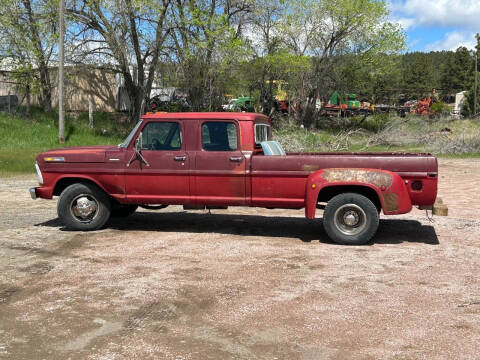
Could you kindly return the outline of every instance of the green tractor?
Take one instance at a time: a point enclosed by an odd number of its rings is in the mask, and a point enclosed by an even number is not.
[[[239,97],[233,104],[230,111],[239,112],[243,111],[248,112],[253,112],[254,110],[253,102],[251,98],[249,97]]]
[[[332,95],[329,101],[330,106],[331,105],[337,106],[346,105],[347,110],[348,109],[359,109],[360,107],[360,103],[356,98],[356,94],[350,93],[352,94],[340,95],[336,90]]]

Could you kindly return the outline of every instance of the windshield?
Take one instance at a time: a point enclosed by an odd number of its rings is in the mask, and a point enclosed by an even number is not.
[[[119,147],[124,148],[126,148],[131,141],[133,137],[142,123],[143,120],[139,120],[139,121],[134,128],[127,137],[120,145],[119,143]]]

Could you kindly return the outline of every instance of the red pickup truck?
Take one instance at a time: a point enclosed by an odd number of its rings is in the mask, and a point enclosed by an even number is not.
[[[111,216],[128,216],[140,206],[151,208],[162,208],[171,204],[183,205],[188,209],[211,208],[225,208],[229,206],[244,206],[269,208],[304,209],[307,219],[314,219],[318,208],[324,209],[323,224],[328,235],[333,241],[344,244],[363,244],[370,241],[378,228],[380,211],[387,215],[408,213],[414,204],[425,209],[434,209],[437,192],[438,172],[437,158],[429,154],[359,153],[284,153],[280,145],[272,140],[272,129],[268,116],[251,113],[156,113],[144,115],[122,144],[115,146],[101,146],[66,148],[44,152],[37,157],[35,166],[41,186],[30,189],[31,197],[49,199],[59,195],[58,215],[67,228],[75,230],[93,230],[101,228]]]

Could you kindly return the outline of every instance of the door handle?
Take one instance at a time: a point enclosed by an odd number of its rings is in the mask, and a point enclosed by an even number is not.
[[[241,162],[243,161],[243,157],[241,156],[237,156],[239,157],[230,157],[230,161],[233,162]]]
[[[175,156],[174,159],[174,161],[182,161],[182,162],[186,160],[186,156]]]

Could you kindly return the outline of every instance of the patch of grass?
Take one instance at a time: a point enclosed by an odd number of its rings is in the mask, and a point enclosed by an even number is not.
[[[478,153],[470,153],[452,154],[440,154],[436,155],[440,158],[453,159],[461,159],[476,158],[480,158],[480,152],[476,152]]]
[[[102,132],[101,128],[88,129],[88,115],[86,121],[80,118],[76,119],[70,116],[66,116],[66,140],[65,144],[58,144],[58,117],[56,112],[46,114],[34,108],[32,109],[31,120],[27,121],[23,118],[0,113],[0,176],[5,176],[23,173],[30,173],[34,171],[33,165],[35,161],[35,157],[40,153],[47,150],[56,148],[87,145],[107,145],[120,143],[124,137],[118,132]]]

